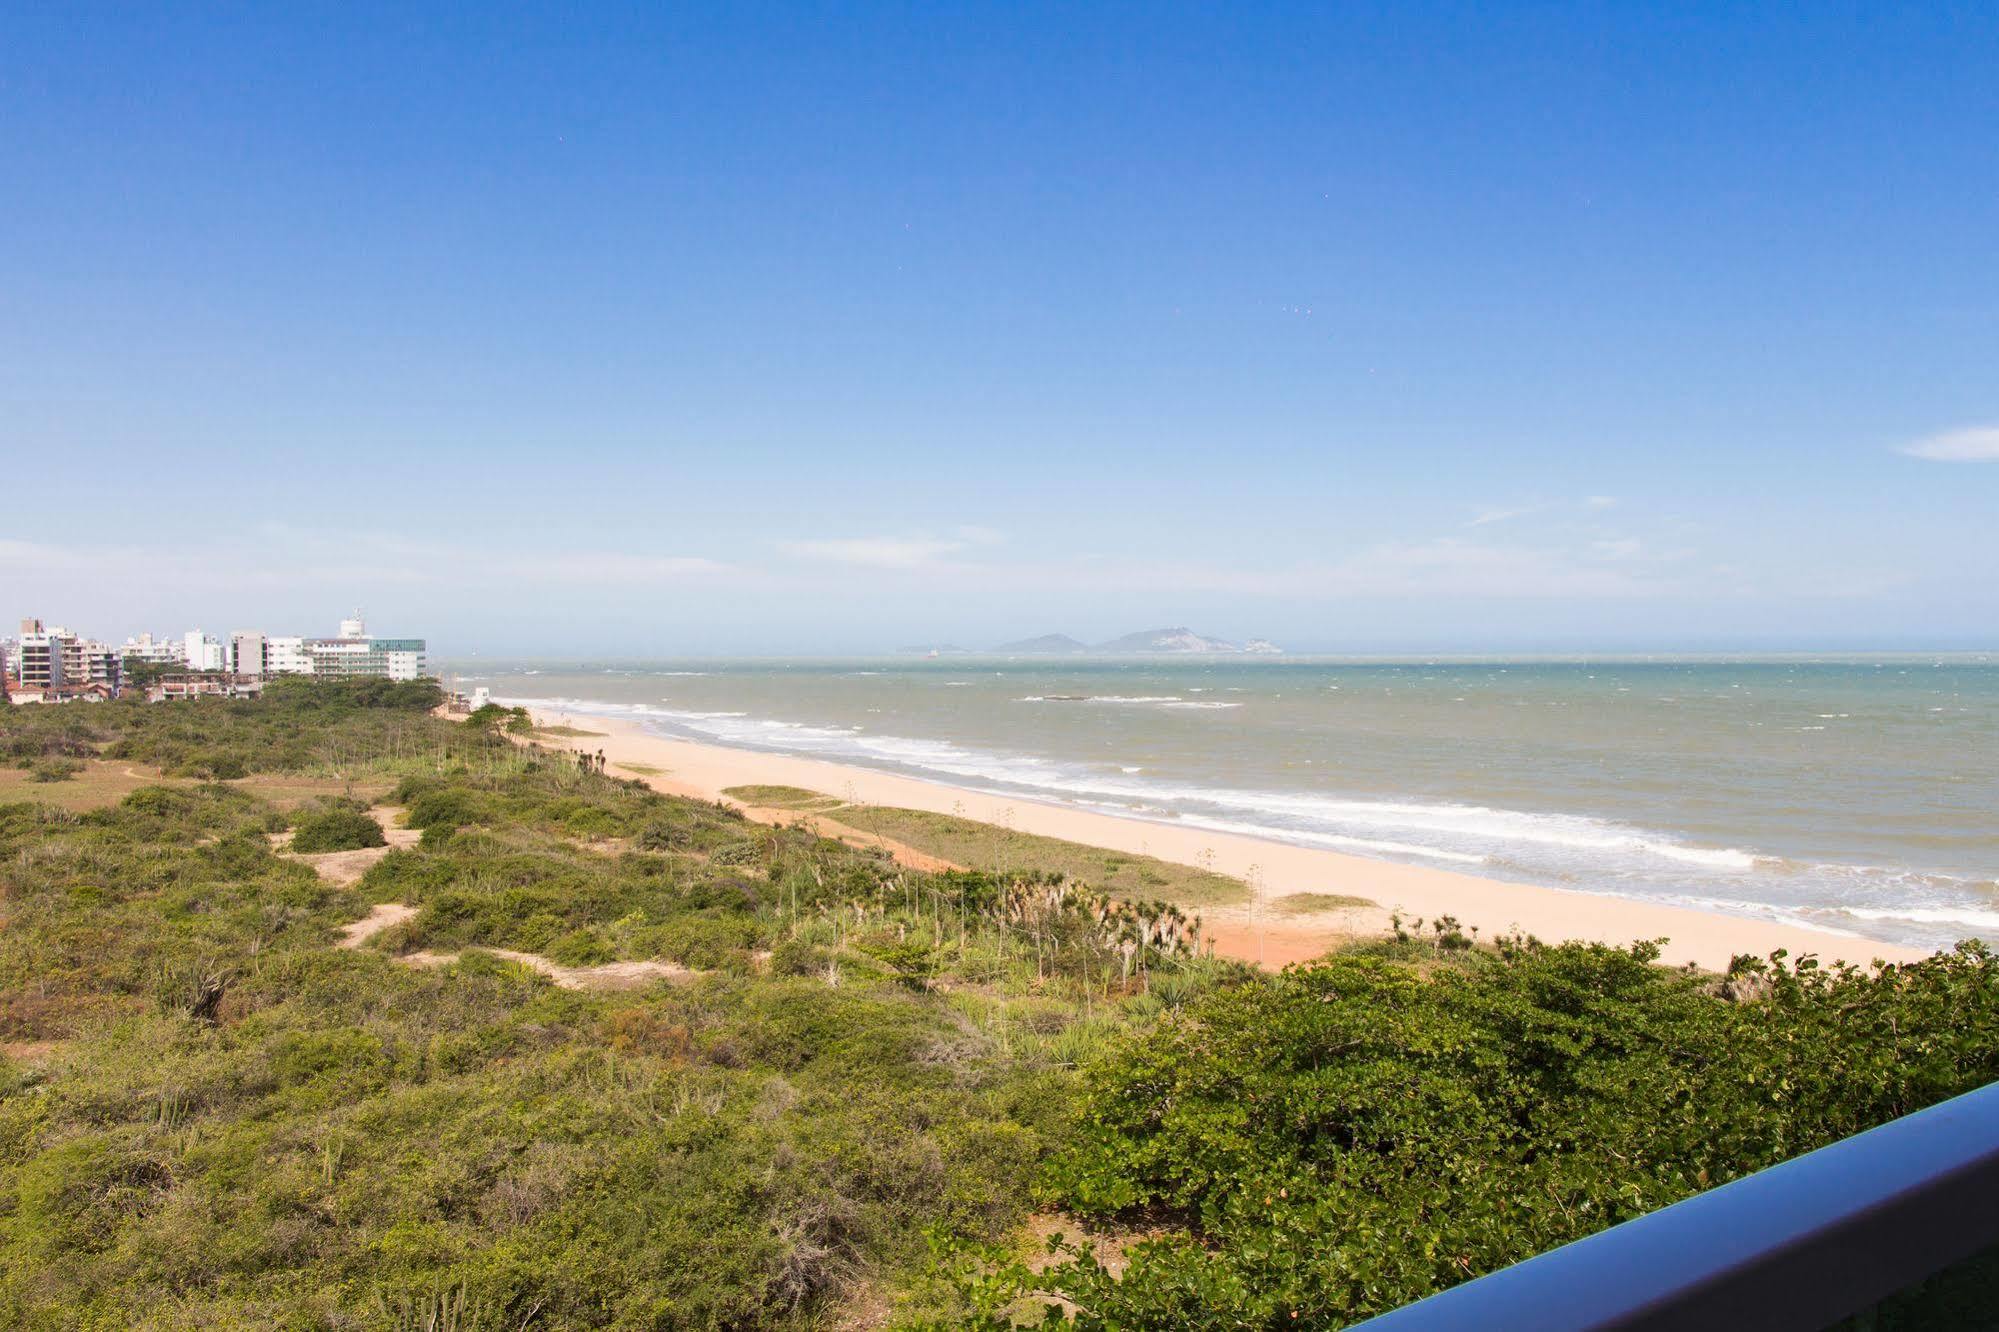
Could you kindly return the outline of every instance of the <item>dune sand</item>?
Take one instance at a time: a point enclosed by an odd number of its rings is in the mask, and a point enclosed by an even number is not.
[[[1914,961],[1923,951],[1845,934],[1570,890],[1497,881],[1448,870],[1378,861],[1336,852],[1119,816],[962,788],[848,765],[658,737],[627,721],[532,707],[537,725],[575,727],[602,735],[542,739],[544,744],[604,753],[612,775],[642,778],[661,792],[737,804],[721,794],[725,788],[755,784],[794,785],[855,802],[953,814],[1026,832],[1208,868],[1249,881],[1256,900],[1251,906],[1206,909],[1202,917],[1218,952],[1275,967],[1316,956],[1346,937],[1387,932],[1391,910],[1428,921],[1449,914],[1485,937],[1521,931],[1551,942],[1574,939],[1616,944],[1664,937],[1663,960],[1721,971],[1737,953],[1765,955],[1780,948],[1830,961]],[[1300,918],[1280,915],[1268,904],[1294,892],[1360,896],[1378,905]]]

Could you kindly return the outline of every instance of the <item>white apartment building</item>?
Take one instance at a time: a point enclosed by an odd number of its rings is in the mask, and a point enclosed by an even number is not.
[[[120,657],[135,659],[154,665],[184,665],[186,660],[186,645],[183,639],[169,637],[157,639],[149,632],[143,632],[135,637],[129,637],[120,648]]]
[[[191,671],[219,672],[228,670],[228,648],[224,643],[198,629],[192,629],[185,634],[185,663]]]
[[[262,637],[265,675],[306,674],[329,678],[377,677],[398,680],[416,680],[427,675],[427,642],[422,639],[394,639],[369,637],[364,623],[358,616],[341,621],[339,635],[329,638],[286,636]],[[238,674],[249,674],[239,666]]]
[[[384,677],[395,680],[415,680],[426,674],[425,641],[420,639],[388,639],[360,636],[305,640],[305,650],[311,657],[313,675],[331,678]]]
[[[272,675],[312,674],[313,660],[305,648],[305,638],[297,636],[270,636],[265,641],[265,653],[266,673]]]
[[[106,686],[115,693],[121,682],[121,661],[116,651],[107,645],[84,638],[61,626],[46,626],[38,619],[23,619],[20,626],[17,669],[12,673],[23,687],[32,690],[58,690],[95,684]]]

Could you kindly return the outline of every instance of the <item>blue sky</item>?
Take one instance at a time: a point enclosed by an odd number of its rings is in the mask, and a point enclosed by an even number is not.
[[[443,651],[718,652],[875,649],[930,639],[982,643],[1057,629],[1092,638],[1165,622],[1328,649],[1994,645],[1999,627],[1999,11],[1990,6],[1419,5],[986,7],[636,6],[48,6],[0,12],[0,448],[7,460],[0,607],[117,637],[140,627],[316,631],[359,603],[380,630],[428,634]]]

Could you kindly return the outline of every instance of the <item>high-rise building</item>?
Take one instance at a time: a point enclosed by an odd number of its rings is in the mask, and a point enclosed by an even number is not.
[[[253,631],[239,631],[231,635],[230,646],[230,670],[238,676],[261,677],[268,673],[268,641],[264,633]]]
[[[184,635],[185,663],[190,671],[220,672],[228,669],[228,647],[219,640],[198,629],[191,629]]]
[[[119,655],[105,644],[84,638],[60,626],[46,626],[38,619],[25,619],[21,622],[16,677],[24,689],[58,692],[93,685],[103,686],[115,693],[121,684],[122,673]]]
[[[394,639],[342,636],[330,639],[306,639],[303,647],[312,660],[312,674],[331,678],[382,677],[398,680],[416,680],[426,672],[426,645],[423,639]]]
[[[424,639],[396,639],[369,637],[359,615],[341,622],[339,635],[329,638],[273,636],[264,639],[265,675],[307,674],[328,678],[378,677],[399,680],[416,680],[427,674],[427,645]]]

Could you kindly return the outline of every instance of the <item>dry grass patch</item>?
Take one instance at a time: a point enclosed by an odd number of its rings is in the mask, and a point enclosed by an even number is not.
[[[191,780],[162,778],[156,770],[123,763],[94,759],[84,762],[82,771],[68,779],[56,782],[36,782],[27,769],[0,768],[0,803],[34,801],[77,812],[114,806],[137,789],[153,785],[183,786],[197,784]]]
[[[725,788],[722,793],[749,806],[819,813],[831,812],[842,807],[844,802],[835,797],[795,786],[768,784],[752,784]]]
[[[891,838],[907,846],[949,862],[1004,874],[1022,871],[1056,872],[1116,898],[1161,900],[1188,907],[1219,906],[1247,902],[1248,886],[1234,877],[1149,856],[1116,851],[1061,839],[1016,831],[962,817],[892,807],[853,805],[838,810],[839,820],[869,835]]]
[[[1305,915],[1356,909],[1373,909],[1379,905],[1371,899],[1353,895],[1310,892],[1300,892],[1279,897],[1271,903],[1273,910],[1284,915]]]

